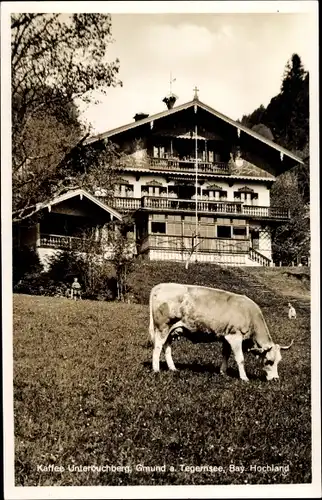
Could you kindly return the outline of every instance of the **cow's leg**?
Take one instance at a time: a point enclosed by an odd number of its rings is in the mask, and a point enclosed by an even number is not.
[[[241,332],[237,331],[236,333],[226,335],[225,338],[230,345],[232,350],[234,354],[235,359],[237,363],[239,372],[240,378],[245,381],[249,380],[246,374],[244,366],[244,357],[242,349],[242,340],[243,340]]]
[[[231,352],[231,347],[229,343],[229,342],[224,339],[223,338],[223,342],[222,351],[223,359],[222,363],[220,367],[220,373],[224,375],[225,374],[226,374],[228,364],[228,360],[230,356]]]
[[[154,343],[153,356],[152,363],[153,371],[155,372],[159,372],[160,370],[160,356],[162,349],[162,348],[166,341],[168,336],[168,327],[165,327],[163,331],[160,332],[158,329],[155,329],[154,339]]]
[[[166,362],[170,371],[176,371],[176,368],[173,361],[171,353],[171,340],[169,335],[165,344],[165,356]]]

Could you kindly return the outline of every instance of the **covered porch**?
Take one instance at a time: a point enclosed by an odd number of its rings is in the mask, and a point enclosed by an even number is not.
[[[108,232],[114,229],[115,223],[123,218],[120,214],[97,199],[89,193],[82,189],[77,189],[57,197],[45,204],[39,204],[36,216],[26,224],[15,227],[15,244],[20,247],[25,245],[35,248],[43,265],[46,267],[48,259],[61,250],[86,252],[90,251],[99,254],[108,252]]]

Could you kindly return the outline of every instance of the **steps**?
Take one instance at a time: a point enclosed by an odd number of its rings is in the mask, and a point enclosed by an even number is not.
[[[277,294],[271,289],[258,281],[255,277],[251,275],[246,273],[241,267],[240,270],[236,268],[235,271],[239,276],[242,280],[245,280],[245,284],[247,284],[247,287],[253,289],[253,291],[262,295],[264,295],[265,300],[272,301],[276,301],[277,297]]]

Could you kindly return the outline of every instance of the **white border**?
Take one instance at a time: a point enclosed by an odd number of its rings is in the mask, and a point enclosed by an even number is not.
[[[320,269],[319,261],[320,249],[319,226],[319,130],[318,57],[318,3],[314,1],[207,1],[136,2],[119,1],[109,2],[2,2],[1,9],[1,106],[2,119],[1,152],[2,166],[1,175],[2,195],[1,199],[2,217],[2,283],[3,341],[4,473],[5,496],[7,500],[57,498],[85,499],[94,498],[288,498],[319,498],[321,494],[321,449],[320,354],[320,289],[319,285]],[[311,267],[312,304],[311,313],[312,353],[312,426],[313,444],[312,463],[313,483],[309,484],[257,486],[250,485],[222,486],[138,486],[112,487],[14,487],[13,387],[12,310],[11,275],[12,269],[11,243],[12,239],[11,224],[11,191],[10,70],[10,14],[14,12],[75,12],[141,13],[277,13],[297,13],[310,14],[313,21],[311,35],[313,69],[310,72],[310,131],[311,147],[310,155],[311,167]]]

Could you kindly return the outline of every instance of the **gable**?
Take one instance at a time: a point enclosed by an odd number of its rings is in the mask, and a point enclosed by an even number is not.
[[[46,203],[39,203],[37,207],[37,211],[45,209],[49,211],[61,212],[63,210],[67,210],[71,215],[74,209],[76,214],[77,210],[82,213],[85,209],[86,212],[93,212],[104,214],[121,221],[122,217],[118,212],[99,200],[88,192],[82,189],[75,189],[67,192],[57,197]],[[77,208],[80,205],[84,205],[81,209]]]
[[[251,130],[239,123],[231,119],[198,100],[194,100],[187,103],[137,121],[88,139],[87,144],[104,139],[110,139],[117,142],[137,136],[145,137],[168,135],[190,139],[196,125],[198,129],[197,140],[210,140],[211,136],[215,140],[224,140],[233,147],[238,145],[243,153],[243,157],[249,162],[272,176],[276,176],[303,162],[299,157],[272,141]]]

